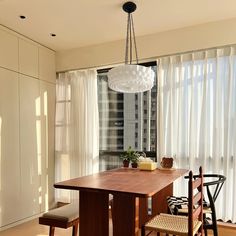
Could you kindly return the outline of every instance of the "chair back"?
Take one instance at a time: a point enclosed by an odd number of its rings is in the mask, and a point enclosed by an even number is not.
[[[206,187],[207,191],[207,193],[210,203],[215,203],[216,200],[221,190],[226,179],[226,177],[222,175],[216,174],[203,174],[203,186]],[[193,175],[194,180],[195,179],[199,177],[199,175]],[[190,178],[188,177],[190,176],[185,176],[186,179]],[[210,187],[213,187],[211,190]],[[204,200],[203,201],[204,203]]]
[[[206,236],[207,234],[207,230],[209,229],[213,230],[215,236],[216,235],[218,234],[217,229],[217,219],[216,215],[215,202],[221,190],[226,179],[226,177],[222,175],[216,174],[204,174],[203,177],[203,182],[204,180],[203,186],[206,187],[208,200],[207,202],[204,197],[203,195],[203,206],[205,209],[210,208],[211,212],[211,223],[208,222],[205,218],[205,216],[203,216],[204,218],[204,229]],[[199,178],[199,175],[194,175],[193,178],[195,179]],[[188,176],[184,177],[188,179],[190,177]]]
[[[195,178],[194,179],[192,171],[189,172],[189,177],[188,175],[189,180],[188,184],[189,189],[188,200],[189,198],[188,211],[188,231],[189,236],[193,236],[193,233],[194,221],[198,220],[201,224],[200,228],[198,230],[198,235],[203,235],[203,178],[202,167],[200,167],[199,170],[199,175],[195,176]]]
[[[209,191],[212,198],[213,202],[215,202],[221,190],[226,179],[226,177],[222,175],[216,174],[205,174],[203,175],[204,179],[204,183],[203,186],[206,186],[207,190],[208,191]],[[214,190],[212,191],[210,191],[210,186],[214,187]],[[209,179],[211,180],[208,180]],[[208,195],[209,197],[209,194]]]

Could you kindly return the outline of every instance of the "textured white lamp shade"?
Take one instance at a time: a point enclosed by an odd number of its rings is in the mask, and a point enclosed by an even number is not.
[[[128,64],[124,64],[126,65],[119,66],[111,69],[108,73],[108,86],[113,90],[124,93],[135,93],[144,92],[149,90],[153,87],[154,79],[154,71],[149,67],[142,66],[138,65]]]

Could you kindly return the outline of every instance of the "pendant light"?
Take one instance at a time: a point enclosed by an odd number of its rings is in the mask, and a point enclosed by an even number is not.
[[[136,9],[136,4],[132,2],[126,2],[122,7],[125,12],[128,13],[127,28],[126,42],[125,55],[125,64],[123,65],[112,68],[108,73],[108,86],[113,90],[118,92],[127,93],[135,93],[142,92],[150,90],[153,86],[154,80],[154,71],[149,67],[138,65],[138,59],[136,41],[135,36],[133,19],[132,14]],[[132,57],[133,45],[134,47],[135,54],[136,60],[136,64],[132,64]]]

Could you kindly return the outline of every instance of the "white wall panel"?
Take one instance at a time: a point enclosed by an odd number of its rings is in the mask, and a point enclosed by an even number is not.
[[[22,219],[40,213],[41,193],[41,147],[40,112],[39,80],[31,78],[26,76],[20,75],[19,85],[20,105],[20,149],[21,163],[20,167],[21,171],[21,197],[22,215]]]
[[[39,76],[40,80],[42,80],[54,83],[56,82],[55,62],[55,54],[53,51],[46,48],[40,47],[39,50]]]
[[[38,64],[38,47],[34,44],[22,39],[19,39],[19,71],[24,74],[38,78],[39,73]]]
[[[54,206],[54,131],[55,107],[55,57],[54,52],[26,38],[8,30],[4,31],[1,27],[0,32],[0,227],[5,227],[38,214]]]
[[[53,184],[55,183],[54,164],[55,166],[54,157],[54,144],[55,110],[55,85],[44,81],[40,81],[40,86],[41,108],[41,136],[42,158],[42,177],[41,181],[42,191],[42,202],[43,202],[41,211],[44,211],[53,206],[54,200],[54,189]]]
[[[9,71],[5,69],[0,68],[0,226],[6,225],[18,220],[21,214],[20,209],[20,176],[21,172],[20,169],[19,146],[19,107],[18,84],[18,74],[14,72]]]
[[[0,29],[0,66],[6,68],[16,71],[18,71],[18,39],[16,36],[12,35],[11,34]]]

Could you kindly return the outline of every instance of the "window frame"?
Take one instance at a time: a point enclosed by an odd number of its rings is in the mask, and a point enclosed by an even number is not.
[[[126,151],[112,151],[100,150],[99,148],[99,156],[102,155],[119,156],[125,152]],[[143,152],[147,155],[145,156],[152,157],[156,162],[157,160],[157,143],[156,141],[155,146],[156,151],[137,151],[141,153]],[[150,61],[152,62],[139,63],[139,65],[146,66],[146,67],[157,66],[157,62],[155,61]],[[113,68],[105,68],[103,69],[99,69],[97,70],[97,74],[108,73],[109,70]],[[156,131],[155,136],[156,136],[155,138],[157,141],[157,122],[155,122],[155,127]],[[158,83],[156,83],[157,89],[158,92]],[[158,101],[156,105],[158,106]],[[155,112],[158,112],[158,108],[157,111]],[[157,79],[158,81],[158,78]]]

